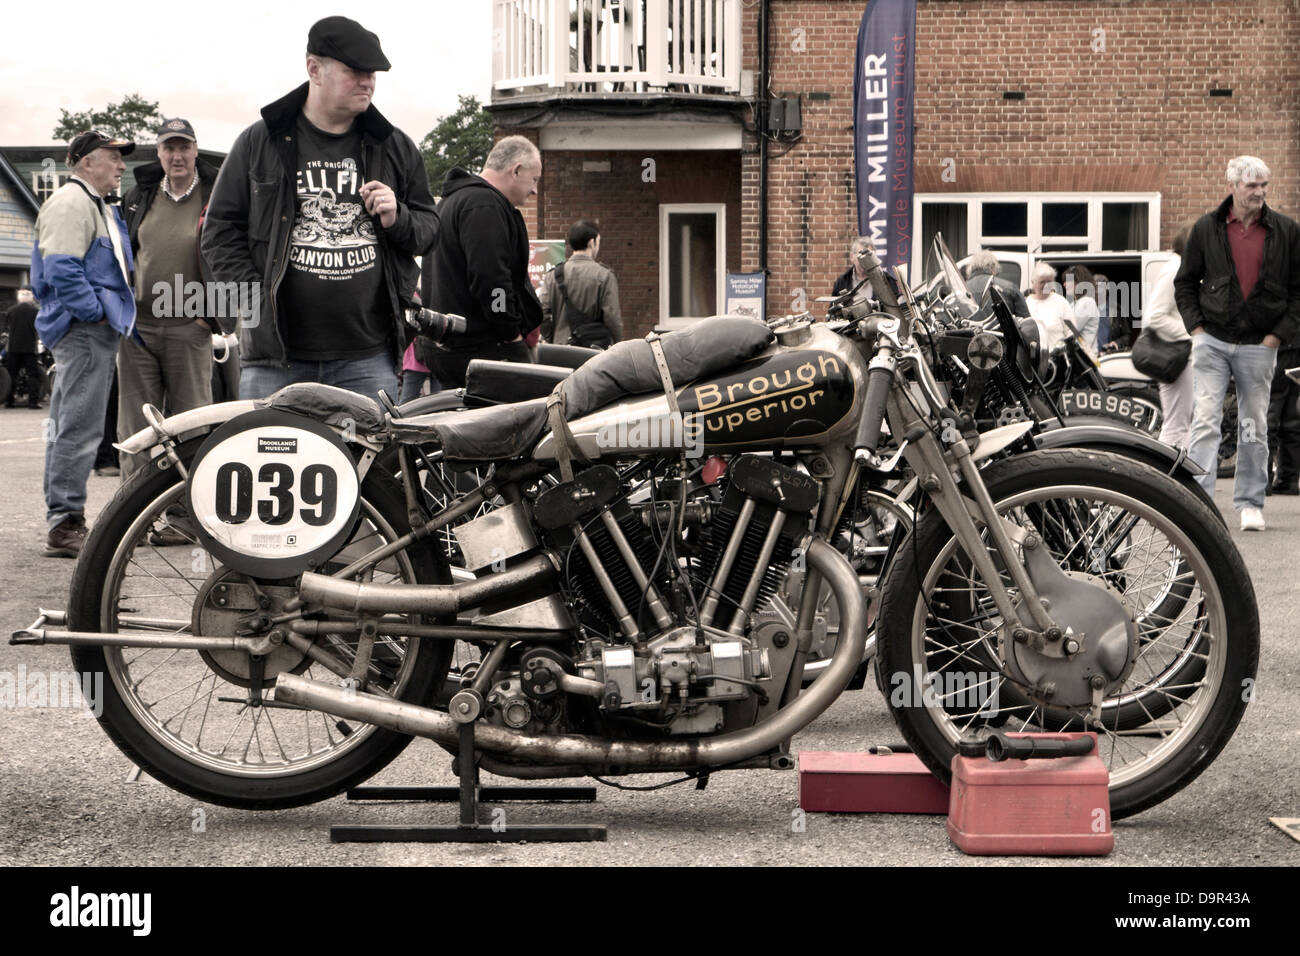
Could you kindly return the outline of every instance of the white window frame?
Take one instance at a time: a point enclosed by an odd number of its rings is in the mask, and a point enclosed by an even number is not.
[[[671,213],[715,213],[717,234],[715,269],[716,280],[715,307],[721,309],[725,300],[726,266],[726,203],[682,203],[677,204],[659,204],[659,327],[670,329],[684,328],[697,319],[706,316],[679,317],[669,318],[669,278],[670,261],[668,239],[668,224]]]
[[[1161,194],[1157,192],[989,192],[985,193],[917,193],[915,198],[919,240],[925,205],[929,203],[967,204],[966,248],[969,253],[982,247],[998,249],[1002,244],[1025,244],[1030,254],[1054,252],[1052,243],[1075,244],[1086,237],[1086,249],[1080,252],[1102,252],[1102,203],[1131,203],[1144,202],[1148,204],[1148,248],[1141,250],[1122,250],[1129,252],[1159,251]],[[1088,235],[1084,237],[1049,237],[1046,248],[1041,233],[1043,203],[1088,203]],[[1026,203],[1028,235],[1021,237],[987,237],[982,234],[981,204],[985,202],[1000,203]],[[912,265],[913,275],[922,275],[926,252],[919,241],[914,243]]]
[[[63,185],[70,181],[71,171],[57,171],[53,173],[55,180],[48,195],[42,195],[40,186],[45,175],[45,170],[32,170],[31,177],[32,192],[41,204]]]

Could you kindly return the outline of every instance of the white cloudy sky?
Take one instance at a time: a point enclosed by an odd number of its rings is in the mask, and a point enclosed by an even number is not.
[[[242,129],[258,118],[258,110],[305,80],[304,56],[308,29],[319,18],[339,14],[352,17],[377,34],[394,69],[377,75],[375,106],[417,142],[435,125],[437,118],[455,109],[458,94],[473,94],[486,103],[491,87],[492,0],[375,0],[350,6],[268,0],[194,0],[166,3],[142,0],[127,4],[65,0],[56,4],[33,2],[10,5],[4,15],[6,34],[0,59],[0,145],[48,145],[61,108],[74,112],[100,108],[133,93],[158,102],[165,116],[183,116],[194,122],[201,146],[225,151]]]

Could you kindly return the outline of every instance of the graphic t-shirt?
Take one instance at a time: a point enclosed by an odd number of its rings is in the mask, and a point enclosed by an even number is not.
[[[334,135],[318,129],[300,115],[297,122],[298,143],[296,215],[291,237],[289,262],[279,293],[279,304],[285,323],[289,356],[294,359],[319,361],[368,357],[384,350],[392,330],[374,219],[366,212],[359,190],[365,181],[359,130]]]

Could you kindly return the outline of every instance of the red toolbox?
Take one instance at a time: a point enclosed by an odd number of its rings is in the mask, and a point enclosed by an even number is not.
[[[975,855],[1047,855],[1052,856],[1105,855],[1113,849],[1108,790],[1109,774],[1095,747],[1096,734],[1007,734],[1008,738],[1031,737],[1042,740],[1070,740],[1086,736],[1094,738],[1094,751],[1084,756],[991,761],[986,757],[953,757],[951,801],[946,829],[953,843],[965,853]]]
[[[799,756],[800,808],[810,812],[859,812],[933,814],[946,814],[949,807],[949,788],[933,775],[915,755],[910,753],[801,752]]]

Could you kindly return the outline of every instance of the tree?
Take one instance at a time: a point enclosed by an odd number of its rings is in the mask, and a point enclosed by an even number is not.
[[[459,95],[459,107],[452,113],[441,118],[433,130],[420,142],[431,189],[435,195],[440,195],[447,172],[455,165],[477,173],[493,146],[493,123],[489,114],[483,110],[476,96]]]
[[[57,142],[68,142],[80,132],[95,129],[123,139],[136,140],[151,137],[163,119],[158,102],[145,101],[141,95],[132,93],[118,103],[108,105],[103,110],[71,113],[64,109],[60,110],[59,121],[52,134]]]

